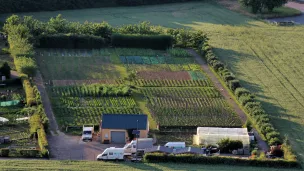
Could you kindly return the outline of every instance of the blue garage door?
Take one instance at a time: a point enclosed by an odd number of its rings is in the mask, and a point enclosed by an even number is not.
[[[125,142],[125,132],[119,131],[111,131],[111,143],[122,144],[126,143]]]

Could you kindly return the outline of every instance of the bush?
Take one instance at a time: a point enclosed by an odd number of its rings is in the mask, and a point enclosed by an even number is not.
[[[250,92],[246,89],[242,87],[239,87],[235,89],[234,95],[238,98],[243,95],[248,96],[246,95],[250,95]]]
[[[114,34],[111,39],[112,41],[112,46],[117,47],[136,48],[146,48],[164,50],[172,47],[172,42],[173,44],[172,38],[171,36],[165,35],[130,35]]]
[[[17,57],[16,59],[15,57],[15,62],[16,68],[19,73],[22,73],[27,75],[31,77],[35,76],[37,68],[37,66],[35,60],[31,58],[25,57]]]
[[[239,80],[231,80],[229,81],[228,82],[228,86],[231,91],[234,92],[236,88],[239,88],[240,86]]]
[[[39,152],[39,150],[33,150],[21,149],[19,152],[22,157],[27,157],[34,158],[38,156]]]
[[[146,153],[144,156],[144,160],[145,162],[156,163],[164,163],[168,162],[175,163],[181,163],[202,164],[206,164],[215,165],[219,164],[230,165],[251,166],[267,167],[284,168],[293,168],[300,167],[300,166],[296,161],[276,160],[270,159],[272,160],[264,159],[263,160],[257,159],[243,159],[239,158],[223,157],[216,157],[218,156],[213,157],[199,156],[190,154],[178,155],[169,155],[157,153]]]
[[[26,97],[26,101],[28,106],[35,106],[37,104],[35,95],[33,86],[32,85],[28,79],[23,79],[23,86],[25,91]]]
[[[254,102],[254,100],[251,96],[247,95],[242,95],[244,96],[240,96],[238,100],[241,104],[243,106],[244,106],[249,102]]]
[[[9,155],[10,150],[8,149],[2,148],[4,149],[0,149],[0,156],[3,157],[8,157]]]
[[[66,34],[57,34],[53,35],[43,35],[38,38],[39,43],[38,47],[41,48],[56,48],[75,49],[96,49],[101,48],[106,46],[106,43],[104,38],[90,35],[84,35]]]
[[[221,140],[216,144],[218,144],[221,152],[224,153],[230,153],[233,151],[231,150],[236,150],[242,148],[243,148],[243,144],[242,141],[236,140],[231,140],[228,138],[226,138]]]

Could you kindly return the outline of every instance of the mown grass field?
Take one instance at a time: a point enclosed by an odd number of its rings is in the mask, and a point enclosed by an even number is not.
[[[118,171],[116,170],[134,171],[151,170],[158,171],[162,170],[167,171],[171,170],[186,171],[246,171],[255,171],[261,168],[253,167],[248,167],[228,166],[220,165],[216,166],[208,165],[184,164],[169,163],[163,164],[134,163],[121,163],[103,162],[81,161],[65,161],[43,160],[0,160],[0,170],[23,170],[21,171],[30,170],[79,170],[84,171],[88,170],[89,171],[97,170]],[[263,167],[263,171],[288,171],[284,169],[264,168]],[[289,169],[287,170],[291,171],[294,169]]]
[[[83,22],[87,20],[93,22],[107,21],[113,25],[119,25],[132,23],[136,23],[147,20],[153,24],[160,25],[167,27],[183,27],[191,29],[203,30],[209,35],[211,44],[215,49],[216,54],[226,63],[241,81],[243,85],[255,93],[258,98],[262,103],[266,111],[271,114],[274,125],[278,128],[282,135],[287,135],[299,157],[300,161],[304,164],[304,115],[302,111],[304,110],[304,73],[303,64],[304,62],[302,57],[304,53],[303,40],[304,26],[286,27],[278,27],[235,13],[213,3],[198,2],[183,4],[172,4],[155,6],[110,8],[102,9],[88,9],[73,11],[63,11],[36,13],[26,13],[26,15],[32,15],[40,19],[45,20],[60,13],[69,20]],[[2,19],[7,16],[1,16]]]

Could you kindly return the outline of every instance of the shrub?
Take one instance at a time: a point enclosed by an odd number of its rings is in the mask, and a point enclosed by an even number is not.
[[[242,87],[239,87],[235,89],[234,95],[238,98],[243,95],[250,95],[250,92],[246,89]]]
[[[247,129],[249,133],[252,129],[253,128],[252,123],[249,119],[247,119],[243,127],[247,128]]]
[[[235,78],[235,76],[231,75],[225,75],[227,74],[223,75],[223,79],[227,84],[230,80],[234,80]]]
[[[172,42],[173,44],[172,38],[171,36],[165,35],[130,35],[114,34],[111,39],[112,41],[112,46],[117,47],[136,48],[147,48],[163,50],[167,49],[172,47]]]
[[[38,153],[39,155],[39,150],[33,150],[21,149],[19,152],[22,157],[29,157],[33,158],[37,157]]]
[[[266,133],[266,139],[269,140],[272,138],[277,138],[281,135],[277,132],[275,131],[270,132]]]
[[[219,164],[232,165],[251,166],[268,167],[285,168],[289,168],[300,167],[300,165],[295,161],[278,160],[274,160],[262,159],[264,160],[256,159],[243,159],[239,158],[223,157],[216,157],[218,156],[213,157],[199,156],[190,154],[178,155],[169,155],[157,153],[146,153],[144,156],[144,160],[145,162],[158,163],[164,163],[168,162],[177,163],[181,163],[202,164],[207,164],[214,165]]]
[[[221,140],[216,144],[218,144],[221,152],[225,153],[229,153],[233,150],[236,150],[240,148],[243,148],[243,144],[242,141],[236,140],[231,140],[228,138],[226,138]]]
[[[17,57],[16,59],[15,57],[15,62],[16,68],[19,73],[22,73],[27,75],[31,77],[35,76],[37,68],[37,66],[35,60],[31,58],[25,57]]]
[[[96,36],[90,35],[84,35],[66,34],[56,34],[52,35],[43,35],[38,38],[39,39],[39,43],[38,47],[43,48],[57,48],[76,49],[96,49],[101,48],[106,46],[106,43],[104,38]]]
[[[228,80],[228,84],[230,91],[231,89],[233,93],[234,92],[236,88],[240,87],[240,85],[239,80],[230,80],[229,82]]]
[[[248,102],[254,102],[254,100],[251,96],[245,95],[241,96],[240,96],[238,100],[239,100],[239,102],[243,105],[241,106],[245,106]]]
[[[0,150],[0,156],[3,157],[8,157],[9,155],[10,150],[5,148],[1,149]]]
[[[38,103],[36,103],[36,99],[33,86],[32,85],[28,79],[23,79],[23,85],[26,95],[26,101],[28,106],[34,106]]]
[[[271,145],[276,145],[281,144],[281,140],[277,137],[273,138],[272,137],[269,141],[268,139],[268,144]]]

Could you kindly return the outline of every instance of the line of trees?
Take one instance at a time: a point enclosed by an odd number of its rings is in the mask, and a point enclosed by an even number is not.
[[[159,4],[179,2],[196,1],[194,0],[0,0],[0,13],[10,13],[21,12],[46,11],[65,10],[72,9],[95,8],[104,7],[117,6],[129,6],[148,5]]]
[[[251,8],[253,13],[257,13],[259,12],[261,13],[263,9],[267,9],[270,12],[272,12],[274,8],[283,6],[283,5],[287,3],[288,0],[239,0],[240,3],[245,6]]]

